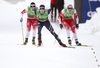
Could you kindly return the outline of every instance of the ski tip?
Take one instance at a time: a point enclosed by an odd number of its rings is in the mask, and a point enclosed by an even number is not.
[[[92,45],[81,45],[84,47],[92,47]]]
[[[24,44],[18,44],[17,42],[17,45],[26,45]]]
[[[82,46],[78,46],[79,47],[94,47],[91,45],[80,45]],[[77,46],[77,45],[71,45],[73,46]]]

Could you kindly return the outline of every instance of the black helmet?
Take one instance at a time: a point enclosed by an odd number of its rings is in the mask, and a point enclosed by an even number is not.
[[[45,9],[45,5],[40,5],[40,9]]]
[[[35,7],[35,3],[33,2],[31,2],[30,7]]]

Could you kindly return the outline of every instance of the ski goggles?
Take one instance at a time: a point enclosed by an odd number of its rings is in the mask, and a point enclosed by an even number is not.
[[[45,8],[44,7],[40,7],[40,10],[44,10]]]
[[[67,9],[74,9],[69,7],[68,7]]]
[[[36,7],[34,6],[29,6],[32,7]]]

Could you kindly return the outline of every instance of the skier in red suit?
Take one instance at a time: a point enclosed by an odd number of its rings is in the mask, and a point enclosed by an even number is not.
[[[31,29],[31,25],[33,29],[32,37],[33,35],[32,44],[35,45],[35,39],[36,33],[37,21],[36,10],[35,3],[33,1],[28,8],[23,10],[21,13],[21,17],[22,15],[21,20],[22,22],[23,18],[23,14],[26,13],[27,13],[27,28],[26,33],[25,42],[22,44],[26,45],[28,42],[29,33]]]
[[[73,6],[71,4],[67,6],[67,8],[65,8],[60,12],[58,19],[59,19],[60,27],[62,29],[63,28],[63,25],[64,25],[65,28],[66,28],[66,32],[67,32],[68,44],[71,45],[71,39],[70,39],[70,28],[73,33],[75,40],[77,46],[81,46],[81,43],[78,42],[77,34],[75,30],[75,22],[74,22],[73,16],[75,15],[75,18],[76,18],[76,28],[78,29],[79,28],[79,22],[78,21],[79,21],[78,14],[77,12],[76,9],[73,8]],[[62,24],[64,24],[62,25]]]

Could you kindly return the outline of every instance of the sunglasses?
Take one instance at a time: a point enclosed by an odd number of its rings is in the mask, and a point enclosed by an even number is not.
[[[72,8],[67,8],[70,9],[74,9]]]
[[[32,7],[36,7],[34,6],[29,6]]]
[[[40,7],[40,10],[44,10],[45,8],[44,7]]]
[[[45,9],[41,9],[39,10],[43,10]]]

